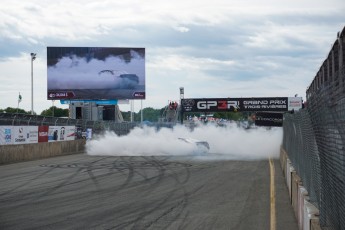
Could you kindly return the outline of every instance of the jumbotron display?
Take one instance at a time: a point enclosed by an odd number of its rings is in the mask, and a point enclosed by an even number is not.
[[[122,48],[100,47],[47,47],[47,87],[48,91],[47,96],[48,100],[55,100],[66,99],[81,100],[90,99],[94,100],[125,99],[145,99],[145,48]]]

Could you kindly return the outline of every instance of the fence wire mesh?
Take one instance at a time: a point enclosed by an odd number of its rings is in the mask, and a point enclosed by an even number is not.
[[[157,129],[164,128],[171,128],[176,125],[176,122],[153,122],[149,124],[137,122],[117,122],[109,120],[94,121],[90,120],[74,119],[67,118],[49,117],[35,115],[21,114],[0,113],[0,125],[7,126],[39,126],[43,125],[54,126],[76,126],[79,130],[86,131],[87,128],[91,128],[94,134],[103,134],[107,131],[111,131],[119,135],[127,135],[133,128],[137,127],[141,127],[144,125],[153,127]]]
[[[283,144],[295,169],[302,179],[304,185],[307,189],[309,194],[310,200],[320,211],[320,224],[323,229],[345,229],[345,143],[345,66],[333,76],[332,81],[326,82],[309,96],[306,108],[292,114],[285,114],[283,127],[284,131]]]
[[[97,121],[77,119],[50,117],[22,114],[16,114],[0,113],[0,125],[21,126],[21,125],[30,126],[38,126],[42,125],[57,126],[66,126],[70,125],[79,128],[84,131],[88,128],[91,128],[95,134],[101,134],[107,131],[112,131],[119,135],[125,135],[129,133],[133,128],[140,124],[133,122],[126,122],[120,123],[112,121]]]

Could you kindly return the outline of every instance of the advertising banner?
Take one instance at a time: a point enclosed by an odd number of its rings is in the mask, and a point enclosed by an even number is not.
[[[66,104],[79,103],[81,102],[86,103],[91,103],[93,102],[98,105],[116,105],[118,104],[118,100],[60,100],[61,105],[62,104]]]
[[[91,128],[87,128],[86,133],[86,138],[87,140],[91,140],[92,138],[92,129]]]
[[[5,145],[12,144],[13,140],[12,141],[13,137],[12,126],[0,126],[0,145]]]
[[[43,142],[60,141],[67,141],[76,139],[76,130],[75,126],[50,126],[52,127],[46,126],[0,126],[0,145],[19,144],[26,144]]]
[[[12,144],[23,144],[34,143],[38,143],[38,127],[36,126],[12,126],[13,140]]]
[[[75,126],[49,126],[48,135],[48,142],[61,141],[75,140],[76,133],[76,129]]]
[[[103,100],[126,99],[145,99],[145,48],[98,47],[47,47],[47,100]]]
[[[247,111],[272,111],[278,112],[285,111],[289,111],[292,109],[298,109],[302,108],[302,98],[289,99],[288,97],[274,97],[270,98],[265,98],[207,98],[200,99],[202,98],[183,99],[181,100],[182,112],[233,112],[240,111],[238,112]]]
[[[25,126],[27,127],[27,131],[29,135],[29,137],[27,139],[27,143],[38,143],[38,126]]]
[[[26,131],[26,126],[14,126],[12,127],[13,135],[13,144],[24,144],[28,141],[26,140],[29,136],[28,133]]]
[[[302,108],[302,103],[303,105],[302,98],[300,97],[289,97],[288,100],[288,111],[297,111]]]
[[[265,126],[282,127],[283,125],[283,114],[281,113],[275,113],[261,112],[257,112],[255,118],[255,125],[258,126]]]
[[[49,126],[39,126],[38,129],[38,142],[48,142],[48,136]]]

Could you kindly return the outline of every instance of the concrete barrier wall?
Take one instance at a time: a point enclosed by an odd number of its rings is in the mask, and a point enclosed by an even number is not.
[[[305,201],[308,200],[309,200],[308,193],[306,189],[301,185],[298,186],[297,203],[298,207],[297,209],[298,223],[299,229],[304,229],[303,227],[303,223],[307,221],[307,217],[305,215],[304,217]],[[308,221],[310,221],[309,219]]]
[[[292,196],[291,201],[294,211],[296,215],[296,218],[298,218],[298,192],[299,186],[301,186],[302,185],[300,177],[297,175],[296,171],[292,171],[294,172],[291,172],[291,181],[292,179],[291,188],[291,192]]]
[[[315,218],[316,219],[312,219],[310,225],[311,223],[310,230],[321,230],[320,223],[319,225],[319,220]]]
[[[281,147],[280,156],[280,161],[284,176],[286,177],[286,168],[287,158],[287,154],[285,150]]]
[[[288,157],[288,153],[282,148],[281,149],[280,156],[280,160],[283,172],[286,179],[287,186],[289,191],[291,204],[293,207],[298,224],[300,230],[321,230],[319,222],[319,210],[313,205],[309,201],[308,193],[305,187],[303,187],[303,182],[293,167]]]
[[[289,193],[290,203],[291,205],[292,203],[292,185],[291,181],[292,182],[291,178],[292,176],[292,172],[294,172],[294,169],[292,165],[290,160],[288,159],[287,158],[286,165],[286,169],[285,167],[286,171],[285,173],[286,175],[286,181]]]
[[[79,140],[69,141],[49,142],[31,144],[13,145],[0,145],[0,164],[5,164],[33,160],[51,157],[71,154],[83,152],[85,149],[85,145],[86,141],[83,139]]]
[[[303,229],[312,229],[312,221],[319,221],[319,217],[318,219],[319,214],[319,210],[313,205],[307,201],[304,201],[304,220],[305,220],[303,224]]]

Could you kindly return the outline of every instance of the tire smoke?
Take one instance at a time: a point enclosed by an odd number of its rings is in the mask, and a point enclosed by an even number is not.
[[[220,159],[222,158],[234,160],[251,160],[266,159],[269,157],[278,158],[279,154],[279,149],[282,142],[282,128],[276,128],[268,129],[264,128],[246,129],[236,126],[229,126],[221,127],[213,125],[204,125],[196,127],[192,130],[182,125],[178,125],[173,128],[162,128],[158,130],[154,127],[146,127],[148,126],[134,128],[128,135],[123,136],[119,136],[112,132],[108,132],[87,142],[86,147],[87,155],[117,156],[196,156],[200,157],[197,146],[193,144],[184,142],[177,138],[191,138],[208,142],[210,147],[209,153],[201,157],[205,159]]]

